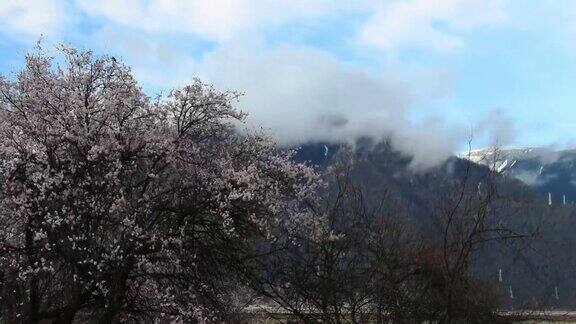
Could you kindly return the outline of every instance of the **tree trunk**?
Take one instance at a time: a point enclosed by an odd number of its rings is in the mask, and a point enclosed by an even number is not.
[[[24,323],[36,323],[40,320],[39,316],[40,306],[40,300],[38,282],[38,278],[36,274],[32,274],[31,277],[29,287],[29,304],[28,315]],[[37,260],[34,249],[33,244],[33,234],[34,236],[32,225],[33,220],[29,218],[26,228],[25,237],[26,251],[28,262],[32,265],[36,265]]]
[[[54,323],[70,324],[73,323],[74,320],[78,311],[86,300],[89,293],[82,293],[82,289],[79,287],[73,295],[67,307],[59,317]]]
[[[97,321],[98,324],[108,324],[112,323],[115,318],[121,310],[124,299],[126,287],[127,271],[122,271],[113,277],[112,284],[113,289],[110,292],[108,300],[108,305],[104,310],[100,317]]]

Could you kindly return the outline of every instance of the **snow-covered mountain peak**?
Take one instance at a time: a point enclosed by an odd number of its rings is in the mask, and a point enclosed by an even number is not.
[[[544,165],[555,162],[559,158],[563,151],[555,151],[549,148],[535,147],[507,147],[505,148],[486,148],[473,150],[459,154],[460,158],[466,159],[479,164],[485,165],[498,172],[503,172],[515,166],[518,161],[523,161],[532,160],[540,165]]]
[[[576,150],[555,150],[550,148],[534,147],[516,147],[512,148],[490,148],[475,150],[459,154],[459,157],[488,167],[495,171],[517,179],[547,195],[551,195],[555,199],[562,197],[571,201],[576,201]]]

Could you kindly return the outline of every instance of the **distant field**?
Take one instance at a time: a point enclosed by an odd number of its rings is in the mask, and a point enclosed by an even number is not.
[[[549,310],[547,311],[518,311],[502,312],[501,314],[506,317],[512,318],[518,323],[551,323],[549,322],[558,323],[576,323],[576,311],[568,310]]]
[[[503,317],[511,319],[515,323],[535,324],[546,323],[576,323],[576,311],[568,310],[558,310],[536,311],[524,310],[526,311],[503,311],[500,313]],[[244,315],[238,317],[241,318],[238,323],[256,323],[260,324],[277,323],[301,323],[290,315],[282,312],[274,311],[268,307],[250,307]],[[368,320],[366,323],[374,323],[376,322]],[[366,318],[371,318],[368,314]]]

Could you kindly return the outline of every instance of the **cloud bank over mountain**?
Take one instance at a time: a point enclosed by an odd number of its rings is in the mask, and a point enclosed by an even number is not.
[[[434,100],[435,93],[416,93],[415,88],[427,86],[411,83],[392,73],[377,76],[340,61],[318,50],[307,48],[282,47],[269,51],[258,51],[233,48],[224,49],[206,57],[205,64],[207,79],[213,80],[219,88],[241,89],[246,94],[240,101],[241,107],[250,113],[248,125],[267,128],[281,143],[290,145],[312,141],[351,141],[363,136],[378,138],[390,138],[397,149],[414,156],[416,165],[424,166],[436,164],[451,154],[454,148],[466,135],[460,127],[448,127],[440,121],[427,120],[420,122],[412,121],[411,114],[419,101]],[[447,79],[437,78],[435,83],[449,83]]]

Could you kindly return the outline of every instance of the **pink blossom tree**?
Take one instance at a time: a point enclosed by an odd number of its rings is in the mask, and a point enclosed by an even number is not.
[[[151,99],[140,89],[129,68],[111,57],[96,57],[91,53],[62,47],[57,62],[40,49],[26,57],[26,65],[16,78],[0,78],[0,142],[1,194],[0,260],[2,267],[2,317],[8,321],[69,323],[89,316],[104,324],[118,320],[136,321],[159,320],[211,322],[219,316],[232,289],[251,275],[251,260],[258,252],[257,245],[262,239],[279,240],[278,233],[287,233],[313,227],[316,220],[306,208],[319,182],[315,173],[309,167],[291,162],[289,153],[281,153],[265,134],[239,131],[245,115],[232,106],[239,94],[232,92],[220,92],[198,80],[163,97]]]

